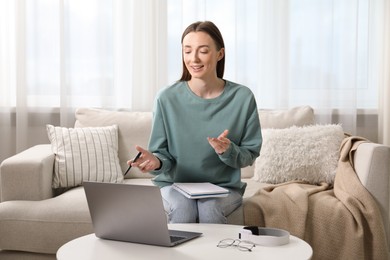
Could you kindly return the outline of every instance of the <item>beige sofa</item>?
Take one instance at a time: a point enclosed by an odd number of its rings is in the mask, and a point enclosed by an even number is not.
[[[81,186],[69,189],[52,189],[55,154],[52,151],[51,144],[42,144],[30,148],[3,161],[0,167],[1,202],[0,207],[0,259],[55,259],[55,254],[58,248],[65,243],[77,237],[93,232],[89,213],[83,188]],[[121,170],[125,171],[127,167],[126,161],[134,156],[135,152],[134,148],[136,144],[146,147],[151,127],[152,114],[148,112],[111,111],[96,109],[81,108],[76,111],[76,120],[75,127],[88,127],[118,125],[118,153]],[[390,147],[374,143],[365,143],[359,146],[354,158],[356,171],[362,183],[371,193],[379,205],[386,230],[387,237],[389,237],[389,199]],[[259,110],[261,124],[263,129],[274,128],[285,128],[293,125],[300,126],[313,124],[315,120],[313,109],[305,106],[284,110]],[[248,198],[267,184],[256,181],[253,177],[255,165],[242,169],[242,180],[248,184],[244,198]],[[124,181],[130,183],[151,185],[151,175],[142,173],[133,168]],[[232,213],[227,219],[230,224],[245,224],[242,207]]]

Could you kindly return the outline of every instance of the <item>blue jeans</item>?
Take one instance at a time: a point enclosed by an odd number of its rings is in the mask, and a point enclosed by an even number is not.
[[[242,197],[240,193],[232,189],[227,197],[215,198],[193,199],[186,198],[186,197],[174,189],[170,186],[166,186],[160,189],[163,199],[164,208],[168,218],[168,223],[212,223],[227,224],[227,216],[240,206],[242,203]]]

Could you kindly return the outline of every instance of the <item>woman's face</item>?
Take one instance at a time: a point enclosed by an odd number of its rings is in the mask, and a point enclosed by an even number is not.
[[[223,58],[224,52],[223,48],[218,51],[216,47],[215,43],[211,37],[207,33],[203,32],[191,32],[186,35],[183,40],[182,46],[183,56],[183,60],[187,69],[193,78],[206,79],[212,77],[216,77],[217,74],[216,71],[217,62]]]

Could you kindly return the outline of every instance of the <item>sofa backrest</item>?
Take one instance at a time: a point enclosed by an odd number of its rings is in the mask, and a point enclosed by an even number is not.
[[[145,148],[147,147],[151,130],[152,120],[152,112],[139,112],[108,110],[93,108],[77,108],[75,115],[76,120],[75,127],[88,127],[107,126],[117,124],[119,129],[118,150],[118,154],[121,167],[123,172],[127,169],[127,160],[132,159],[136,154],[135,145],[139,145]],[[289,109],[276,110],[264,109],[259,109],[260,124],[262,128],[285,128],[293,125],[300,126],[309,125],[314,123],[314,112],[312,108],[308,106],[302,106]],[[130,172],[125,178],[139,178],[152,177],[152,174],[145,174],[134,168]],[[242,178],[249,178],[253,176],[253,166],[242,169]]]

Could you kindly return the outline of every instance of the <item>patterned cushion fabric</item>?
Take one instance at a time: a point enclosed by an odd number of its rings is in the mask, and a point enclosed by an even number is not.
[[[55,155],[54,170],[54,176],[52,186],[54,188],[61,188],[74,187],[82,184],[83,181],[120,182],[123,180],[123,174],[119,164],[118,151],[118,129],[117,125],[102,127],[70,128],[60,127],[56,127],[52,125],[47,125],[48,136],[51,142],[52,150]]]

